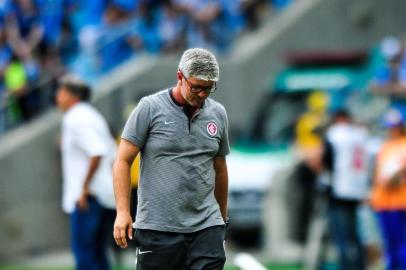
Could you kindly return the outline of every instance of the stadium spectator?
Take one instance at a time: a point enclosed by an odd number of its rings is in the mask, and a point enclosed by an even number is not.
[[[96,26],[100,24],[103,17],[103,14],[107,6],[108,2],[107,0],[90,1],[86,0],[70,0],[67,4],[67,16],[70,27],[74,36],[78,37],[83,29],[89,26]]]
[[[160,38],[161,50],[165,53],[173,52],[185,47],[185,32],[187,24],[187,16],[183,13],[182,13],[180,8],[173,3],[173,1],[165,1],[159,10],[159,17],[161,18],[158,24],[158,30]]]
[[[4,76],[8,66],[12,58],[12,52],[7,42],[6,35],[5,27],[3,23],[0,23],[0,79],[1,77],[0,84],[0,135],[6,131],[7,127],[7,101],[9,97],[8,89],[6,87]]]
[[[270,11],[278,11],[282,10],[287,6],[288,6],[291,0],[239,0],[240,4],[240,10],[243,16],[245,25],[249,30],[253,30],[257,28],[261,23],[264,18],[269,15]]]
[[[371,88],[372,92],[388,96],[391,101],[391,107],[393,107],[400,111],[405,118],[406,114],[406,55],[400,40],[394,37],[386,37],[382,42],[380,49],[380,52],[384,58],[384,62],[377,70],[371,82]]]
[[[387,138],[379,150],[376,161],[376,171],[372,190],[370,200],[372,207],[377,213],[380,228],[383,242],[385,265],[385,269],[391,270],[400,269],[406,269],[406,170],[406,139],[402,114],[395,109],[391,109],[385,114],[383,123],[387,130]]]
[[[240,10],[240,1],[225,1],[213,0],[209,1],[201,0],[186,1],[182,0],[176,0],[176,4],[185,11],[189,19],[186,32],[187,42],[187,47],[199,47],[208,48],[220,52],[225,52],[229,47],[234,36],[239,23],[235,19],[242,15],[237,12]],[[233,23],[237,23],[237,25],[233,25]]]
[[[28,89],[27,90],[28,84],[27,75],[23,63],[14,55],[10,62],[7,66],[4,73],[4,80],[5,86],[8,92],[9,100],[8,98],[9,106],[9,116],[10,124],[13,125],[19,123],[23,118],[24,113],[28,112],[28,101],[27,97]]]
[[[405,57],[404,49],[399,39],[394,37],[387,37],[381,42],[380,52],[384,59],[384,64],[380,66],[375,75],[374,82],[376,87],[383,87],[376,90],[381,91],[385,91],[389,94],[394,93],[400,93],[404,92],[401,87],[406,87],[406,69],[404,57]]]
[[[100,34],[97,40],[97,45],[100,48],[98,52],[100,69],[105,72],[110,70],[130,57],[133,53],[133,49],[128,39],[130,34],[125,29],[126,25],[125,24],[129,19],[130,13],[124,9],[128,6],[124,6],[114,3],[110,3],[103,14],[103,20],[100,26]],[[126,33],[116,36],[113,34],[123,29]]]
[[[0,4],[0,31],[3,39],[0,43],[0,72],[5,71],[9,64],[13,63],[10,74],[20,74],[20,83],[25,80],[24,91],[14,89],[3,89],[1,100],[4,103],[2,117],[5,121],[3,128],[11,127],[30,119],[52,104],[57,77],[67,71],[79,74],[92,84],[102,75],[132,56],[145,52],[154,54],[175,52],[196,46],[209,48],[217,52],[226,53],[237,35],[248,26],[245,10],[246,4],[252,1],[236,0],[212,0],[208,1],[196,0],[191,1],[179,0],[101,0],[95,1],[73,0],[2,0]],[[253,0],[261,6],[266,6],[273,1]],[[252,14],[263,12],[261,8],[254,8]],[[21,62],[25,70],[17,68]],[[18,93],[18,98],[8,96],[12,92],[14,96]]]
[[[68,0],[35,0],[36,2],[41,24],[43,28],[43,36],[42,41],[46,47],[50,47],[54,48],[60,46],[60,42],[64,13],[66,11],[65,7]]]
[[[40,15],[38,11],[38,6],[31,0],[17,0],[13,2],[13,14],[7,19],[8,37],[11,46],[15,54],[21,59],[32,58],[36,52],[37,49],[44,36],[44,28],[40,19]]]
[[[100,270],[110,269],[108,257],[106,253],[106,249],[110,239],[114,213],[113,209],[115,205],[114,200],[112,181],[112,166],[116,148],[114,140],[110,133],[108,126],[102,115],[88,103],[91,93],[90,89],[83,81],[71,76],[64,76],[61,81],[57,92],[56,101],[59,108],[64,114],[62,124],[62,158],[63,180],[63,210],[70,215],[72,248],[76,264],[76,269],[81,270],[95,269]]]

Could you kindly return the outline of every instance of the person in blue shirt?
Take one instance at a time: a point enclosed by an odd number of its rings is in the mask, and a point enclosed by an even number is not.
[[[372,92],[388,96],[390,100],[391,106],[395,108],[401,112],[403,117],[406,117],[406,54],[399,39],[392,37],[386,37],[381,44],[380,52],[383,58],[383,63],[376,71],[371,83],[371,88]]]
[[[44,29],[43,42],[49,46],[59,46],[60,36],[61,38],[62,23],[65,9],[66,11],[67,1],[65,0],[36,0],[36,3],[41,23]]]
[[[17,55],[17,56],[21,58],[25,57],[30,54],[32,55],[37,49],[43,37],[44,33],[44,29],[42,24],[40,18],[36,4],[33,0],[17,0],[13,2],[13,15],[10,15],[7,20],[8,39],[13,50]]]

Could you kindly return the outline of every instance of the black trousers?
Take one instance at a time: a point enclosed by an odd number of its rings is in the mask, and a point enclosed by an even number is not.
[[[138,248],[136,253],[137,259],[137,270],[219,270],[223,269],[226,260],[224,246],[225,226],[214,226],[192,233],[176,233],[137,229],[134,239]]]

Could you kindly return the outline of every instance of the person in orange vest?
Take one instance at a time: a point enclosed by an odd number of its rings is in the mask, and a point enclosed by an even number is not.
[[[384,116],[384,125],[388,131],[388,136],[381,147],[376,160],[376,170],[370,200],[373,209],[377,212],[378,220],[381,231],[384,247],[385,269],[406,269],[406,134],[404,130],[404,124],[402,115],[399,111],[392,109]]]

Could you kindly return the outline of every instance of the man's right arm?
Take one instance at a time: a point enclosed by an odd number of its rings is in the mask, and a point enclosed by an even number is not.
[[[122,139],[119,146],[115,163],[114,162],[113,172],[114,190],[115,194],[117,215],[114,226],[114,237],[116,242],[120,247],[125,248],[128,246],[127,241],[127,237],[132,240],[132,220],[130,212],[130,189],[131,191],[130,182],[131,184],[130,175],[130,168],[133,161],[140,151],[140,148],[132,143],[124,139]]]

